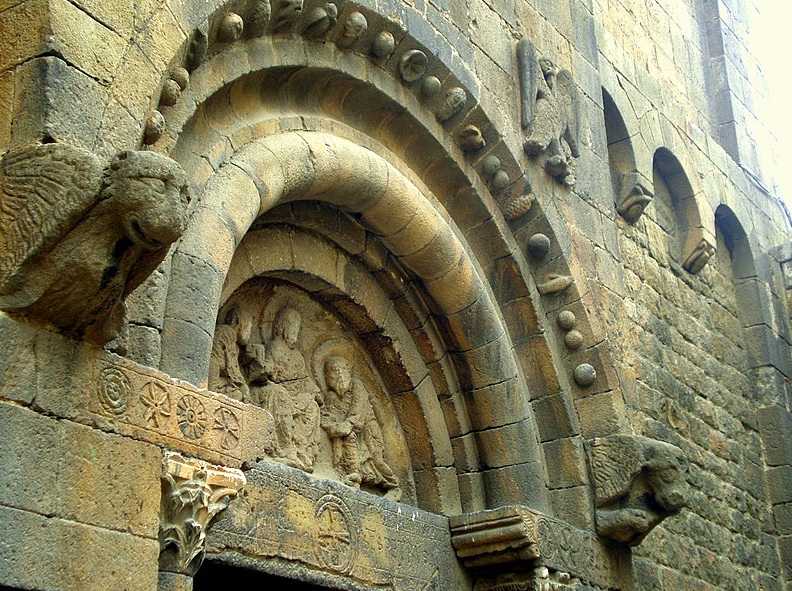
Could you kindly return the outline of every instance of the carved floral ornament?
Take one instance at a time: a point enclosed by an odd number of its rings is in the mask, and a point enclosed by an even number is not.
[[[212,522],[239,492],[246,483],[245,475],[239,470],[214,466],[198,460],[187,459],[177,453],[168,453],[165,458],[162,479],[162,494],[159,537],[160,547],[159,571],[194,576],[204,559],[206,533]]]

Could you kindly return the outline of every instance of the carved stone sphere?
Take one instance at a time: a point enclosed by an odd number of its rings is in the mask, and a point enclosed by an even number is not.
[[[165,81],[162,89],[160,99],[160,105],[170,106],[175,105],[178,100],[181,93],[181,89],[178,83],[174,79],[169,79]]]
[[[510,180],[508,175],[505,171],[501,169],[496,172],[493,177],[491,181],[491,189],[495,192],[499,192],[505,189],[508,185]]]
[[[154,110],[147,120],[144,132],[143,140],[144,144],[149,145],[156,143],[160,139],[164,132],[165,128],[165,121],[161,112],[157,110]]]
[[[501,164],[500,159],[496,156],[491,154],[484,158],[482,165],[482,172],[484,176],[488,177],[492,177],[500,168]]]
[[[241,37],[244,26],[243,18],[236,13],[230,12],[223,17],[218,30],[218,40],[225,43],[236,41]]]
[[[573,376],[576,383],[582,387],[587,387],[593,384],[597,376],[595,368],[591,365],[587,363],[584,363],[579,365],[574,369]]]
[[[372,52],[374,56],[380,59],[384,59],[390,56],[393,52],[395,48],[395,39],[391,33],[387,31],[383,31],[378,33],[374,40],[372,47]]]
[[[545,234],[537,233],[530,237],[527,243],[527,252],[532,259],[541,260],[548,254],[551,245],[550,240]]]
[[[565,335],[564,339],[565,345],[570,349],[575,350],[581,347],[583,343],[583,336],[581,332],[577,330],[571,330]]]
[[[185,91],[188,86],[189,82],[189,72],[185,68],[181,67],[176,67],[172,72],[169,78],[177,83],[181,91]]]
[[[441,82],[437,77],[433,76],[427,76],[423,81],[421,85],[421,90],[423,94],[426,98],[430,98],[436,95],[440,92],[441,88]]]
[[[574,327],[576,323],[576,319],[575,315],[572,311],[568,310],[564,310],[558,314],[557,323],[559,327],[565,330],[570,330]]]

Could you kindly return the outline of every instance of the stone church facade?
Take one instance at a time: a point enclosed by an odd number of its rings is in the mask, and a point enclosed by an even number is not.
[[[792,260],[788,213],[770,191],[769,131],[759,116],[763,99],[757,65],[745,45],[753,4],[724,0],[0,0],[0,590],[177,591],[268,585],[283,589],[539,591],[792,590],[792,447],[790,323]]]

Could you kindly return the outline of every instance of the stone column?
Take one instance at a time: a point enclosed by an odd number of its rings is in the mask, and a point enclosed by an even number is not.
[[[194,459],[188,459],[176,453],[169,453],[165,456],[161,483],[162,489],[159,536],[160,548],[158,590],[163,591],[191,591],[193,577],[204,560],[206,533],[213,520],[223,511],[246,483],[245,477],[240,470],[216,466]]]

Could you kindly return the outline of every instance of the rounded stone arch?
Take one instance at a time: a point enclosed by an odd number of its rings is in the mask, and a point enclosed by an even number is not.
[[[654,193],[652,169],[652,161],[642,141],[634,141],[638,133],[639,127],[622,88],[614,97],[603,85],[602,91],[603,101],[603,111],[608,151],[608,160],[618,213],[630,223],[634,223],[650,203]]]
[[[675,228],[670,247],[670,258],[692,274],[698,273],[714,253],[715,241],[714,213],[704,198],[702,190],[695,183],[694,177],[689,176],[679,159],[672,151],[665,147],[660,147],[655,152],[653,162],[653,175],[655,190],[670,202],[674,215]]]
[[[753,253],[749,238],[735,212],[728,205],[722,204],[717,207],[714,217],[716,233],[723,238],[730,261],[733,281],[749,280],[757,277],[757,270]]]
[[[522,442],[536,440],[527,400],[520,388],[518,372],[508,339],[492,299],[468,254],[444,219],[406,178],[379,157],[347,140],[317,132],[286,132],[257,139],[241,148],[207,183],[201,205],[203,221],[191,223],[173,258],[174,275],[165,310],[166,323],[163,335],[162,368],[171,374],[199,382],[205,380],[214,322],[213,315],[196,316],[194,305],[184,306],[185,296],[199,290],[211,296],[206,310],[218,309],[220,297],[235,248],[231,248],[259,216],[277,204],[297,200],[324,200],[350,213],[377,236],[401,265],[422,281],[436,316],[446,326],[445,335],[455,337],[449,347],[461,390],[466,393],[467,416],[458,417],[478,427],[472,433],[481,462],[490,466],[502,452],[484,440],[503,437],[503,428],[520,434]],[[544,507],[540,484],[515,481],[517,499]],[[528,445],[510,451],[509,463],[530,464],[539,469],[538,448]],[[182,265],[206,263],[198,278],[192,278]],[[214,220],[211,244],[201,237]],[[177,328],[180,339],[167,339],[171,323]],[[233,215],[234,229],[223,223],[222,216]],[[206,326],[196,325],[199,318]]]
[[[367,56],[338,51],[332,44],[308,42],[287,35],[231,42],[213,54],[194,73],[179,102],[166,110],[166,135],[152,148],[168,153],[186,167],[198,199],[221,186],[237,188],[242,201],[261,199],[263,184],[248,162],[233,159],[253,138],[270,137],[289,129],[347,138],[366,146],[366,161],[400,162],[398,169],[426,197],[452,232],[474,254],[458,273],[475,275],[489,302],[482,300],[450,314],[456,318],[443,329],[452,335],[450,353],[461,384],[459,398],[446,413],[447,424],[459,423],[460,440],[455,447],[456,465],[472,463],[481,474],[471,477],[468,487],[487,491],[484,507],[524,501],[540,509],[546,505],[541,478],[544,468],[537,454],[501,445],[505,441],[537,441],[523,378],[531,378],[530,390],[535,402],[547,392],[569,391],[573,356],[560,363],[552,354],[558,347],[535,316],[543,307],[532,279],[532,266],[526,261],[496,205],[507,198],[487,190],[481,164],[485,156],[497,154],[507,175],[520,175],[517,160],[476,101],[476,89],[460,81],[470,79],[458,66],[452,73],[444,62],[432,65],[444,84],[463,84],[470,103],[449,121],[437,116],[437,101],[427,101],[415,87],[398,80],[398,58],[369,68]],[[188,230],[171,263],[171,282],[166,300],[161,367],[179,377],[200,381],[195,368],[201,368],[222,288],[220,278],[254,216],[248,206],[222,199],[215,211],[200,202],[191,225],[203,231]],[[261,117],[261,72],[271,82],[283,74],[291,85],[288,100],[304,100],[324,63],[325,81],[341,80],[343,102],[316,102],[313,109],[274,112]],[[606,347],[597,335],[598,346],[585,351],[601,375],[598,393],[617,391],[618,379],[610,372]],[[488,145],[483,151],[466,155],[454,146],[455,131],[472,122],[478,124]],[[567,437],[579,434],[574,403],[564,402],[549,417]],[[464,342],[468,335],[457,325],[475,326],[476,318],[497,318],[504,332],[496,336],[472,329],[476,338],[491,339],[488,343]],[[197,253],[189,249],[211,228],[220,228],[210,252]],[[617,431],[624,424],[623,413],[609,403],[608,430]],[[171,314],[173,302],[192,301],[188,317]],[[502,357],[510,359],[506,378],[502,367],[494,376],[488,367]],[[521,352],[513,337],[528,332],[532,345]],[[421,47],[420,43],[401,32],[397,47]],[[168,63],[177,64],[186,51],[187,38]],[[295,186],[285,199],[304,197],[304,187]],[[570,273],[563,256],[553,267]],[[201,347],[179,346],[178,341],[202,343]],[[524,372],[517,372],[512,350],[516,353]],[[563,229],[563,219],[555,217],[552,224]],[[591,307],[580,307],[581,314],[594,313]],[[506,320],[528,319],[526,326]],[[580,397],[578,405],[599,397]]]

